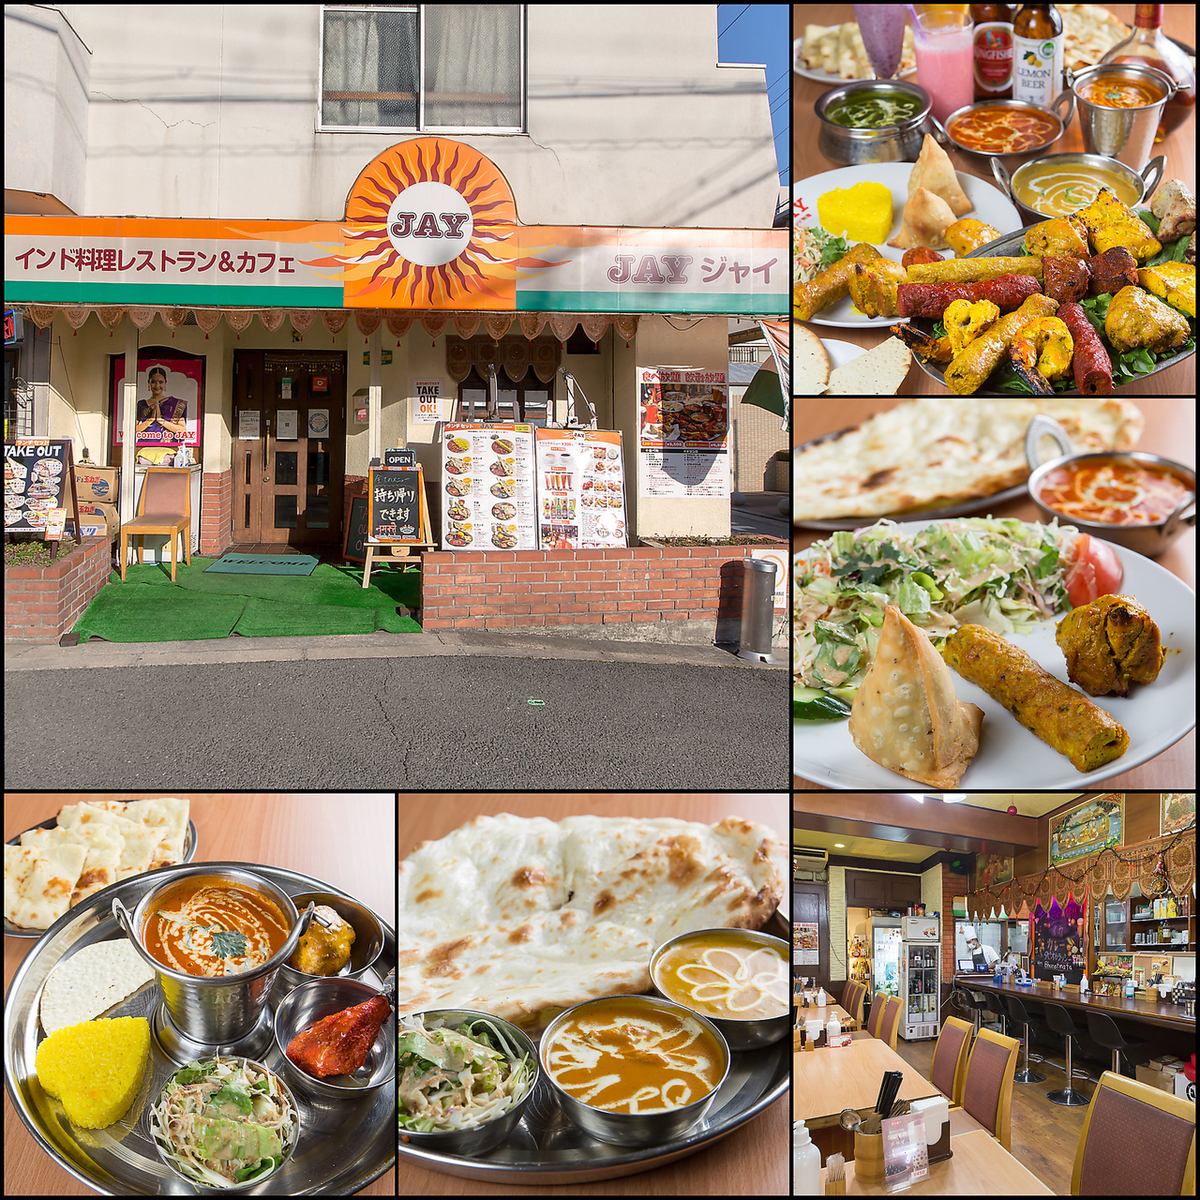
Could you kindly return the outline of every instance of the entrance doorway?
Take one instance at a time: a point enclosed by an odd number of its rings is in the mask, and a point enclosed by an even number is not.
[[[234,362],[233,465],[233,533],[235,543],[325,550],[339,544],[343,511],[346,383],[345,355],[341,352],[306,352],[238,350]]]

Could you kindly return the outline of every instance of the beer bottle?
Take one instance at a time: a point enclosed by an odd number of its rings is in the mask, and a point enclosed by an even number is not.
[[[1013,25],[1013,98],[1047,109],[1063,89],[1064,47],[1063,22],[1054,4],[1026,4],[1021,6]]]
[[[1013,14],[1016,6],[1004,4],[979,4],[970,6],[973,23],[975,100],[1011,98],[1012,94],[1013,50]]]

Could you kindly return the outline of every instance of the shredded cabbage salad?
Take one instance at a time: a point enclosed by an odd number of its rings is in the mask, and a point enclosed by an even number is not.
[[[793,618],[796,686],[833,693],[843,701],[850,701],[872,660],[887,604],[892,604],[937,642],[962,624],[977,623],[1002,634],[1023,633],[1039,621],[1071,608],[1064,581],[1077,531],[1068,525],[1027,523],[1013,518],[973,518],[937,522],[914,531],[885,520],[860,530],[835,533],[795,556]]]
[[[482,1019],[468,1021],[455,1030],[443,1026],[427,1028],[420,1017],[400,1017],[398,1109],[400,1129],[423,1133],[474,1129],[503,1115],[523,1100],[534,1083],[533,1062],[493,1021]]]

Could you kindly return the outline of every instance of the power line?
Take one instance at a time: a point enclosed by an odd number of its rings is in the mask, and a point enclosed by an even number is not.
[[[718,37],[722,36],[730,30],[752,5],[745,4],[729,24],[723,29],[719,29],[718,33]]]

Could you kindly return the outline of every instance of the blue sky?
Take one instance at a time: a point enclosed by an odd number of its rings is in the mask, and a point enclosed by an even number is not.
[[[724,62],[744,62],[765,63],[769,100],[771,105],[774,137],[781,182],[787,183],[786,167],[790,156],[790,53],[789,8],[783,4],[717,4],[718,58]]]

